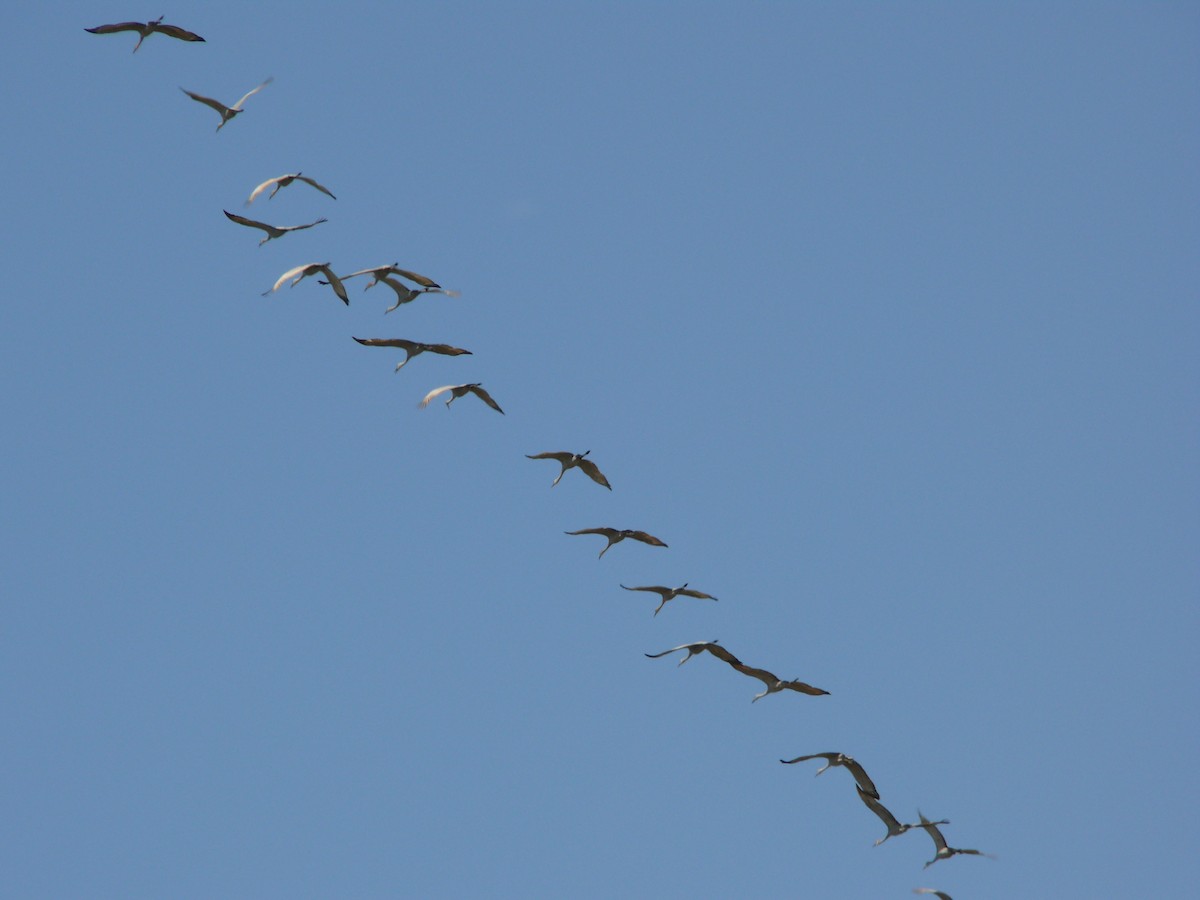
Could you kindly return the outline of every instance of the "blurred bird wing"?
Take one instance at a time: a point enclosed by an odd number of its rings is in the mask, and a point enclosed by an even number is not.
[[[348,296],[345,288],[338,276],[330,269],[328,264],[323,264],[320,269],[326,276],[336,295],[348,306],[349,302]],[[305,228],[311,226],[301,226]]]
[[[662,586],[646,586],[628,587],[622,584],[620,586],[625,589],[631,591],[654,592],[658,593],[664,596],[671,593],[673,589]]]
[[[856,786],[856,789],[860,798],[865,805],[882,820],[888,828],[889,834],[900,831],[901,824],[895,817],[879,800]]]
[[[709,643],[705,648],[709,653],[736,668],[742,666],[741,661],[729,651],[714,641]]]
[[[566,451],[558,451],[554,452],[544,452],[532,455],[526,454],[527,458],[534,459],[554,459],[565,465],[568,462],[573,458],[574,454]]]
[[[938,826],[929,820],[918,810],[920,825],[931,837],[939,853],[947,849],[948,845]]]
[[[241,97],[234,106],[230,110],[241,111],[242,106],[246,100],[263,89],[273,81],[273,77],[270,77]]]
[[[692,653],[697,653],[715,646],[715,642],[696,642],[682,645],[654,654],[643,654],[649,658],[658,658],[682,650],[688,650]]]
[[[779,682],[779,679],[773,674],[768,671],[748,666],[739,662],[734,664],[734,668],[747,675],[758,679],[770,688]]]
[[[473,355],[471,351],[446,344],[419,344],[423,349],[429,352],[445,355],[455,356],[460,355]]]
[[[611,539],[616,537],[619,533],[617,529],[606,527],[597,527],[565,532],[567,534],[573,535],[592,534],[596,534],[605,536]]]
[[[698,599],[708,599],[716,601],[718,599],[713,596],[704,592],[699,591],[688,588],[677,590],[677,594]]]
[[[453,390],[462,385],[447,385],[435,389],[431,391],[420,401],[419,406],[425,408],[433,400],[445,392]]]
[[[828,691],[813,686],[798,680],[790,680],[782,683],[783,689],[788,689],[812,696],[829,695]]]
[[[833,764],[835,759],[841,754],[831,752],[829,753],[819,753],[800,756],[790,760],[779,760],[785,764],[793,764],[814,759],[820,758],[824,759]]]
[[[879,798],[879,793],[871,778],[868,775],[865,770],[855,759],[842,755],[840,764],[847,768],[851,773],[859,787],[865,792],[871,794],[877,799]]]
[[[140,32],[146,23],[134,22],[123,22],[103,25],[92,28],[85,28],[85,31],[95,34],[108,34],[117,33],[125,31],[136,31]]]
[[[238,224],[250,227],[258,228],[269,233],[273,231],[286,230],[273,226],[235,214],[223,210],[224,214],[232,221]],[[309,227],[307,226],[298,226],[301,227]]]
[[[287,175],[270,179],[262,183],[255,188],[247,200],[246,205],[252,204],[257,197],[265,190],[272,185],[277,183],[289,177],[291,177]]]
[[[289,270],[280,276],[268,293],[278,290],[284,283],[295,276],[295,281],[293,281],[293,285],[306,276],[314,273],[306,271],[315,265],[310,263],[301,265]]]

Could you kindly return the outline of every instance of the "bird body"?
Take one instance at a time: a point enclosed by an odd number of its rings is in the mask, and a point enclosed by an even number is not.
[[[330,285],[336,294],[345,304],[349,305],[348,295],[340,279],[331,271],[329,263],[310,263],[295,267],[282,274],[270,290],[263,292],[263,297],[279,289],[285,281],[291,280],[291,287],[306,277],[320,273],[324,273],[328,280],[321,283]]]
[[[457,385],[449,385],[437,388],[429,392],[418,405],[422,408],[426,407],[434,398],[448,391],[452,394],[445,404],[447,409],[455,399],[463,396],[467,393],[473,393],[489,406],[501,414],[505,414],[499,405],[482,386],[480,382]]]
[[[471,351],[445,344],[431,344],[402,339],[362,339],[355,337],[354,340],[365,346],[388,347],[403,349],[407,356],[394,368],[397,372],[413,357],[425,352],[454,356],[463,355],[472,355]]]
[[[228,107],[214,99],[180,88],[184,93],[194,100],[208,106],[218,112],[222,120],[215,130],[219,132],[224,125],[242,112],[242,104],[248,99],[273,81],[273,77],[267,79],[256,87],[244,95],[232,106]]]
[[[627,590],[659,593],[661,601],[653,614],[656,616],[666,603],[678,596],[686,596],[699,599],[706,599],[716,601],[718,599],[709,594],[688,588],[688,583],[684,583],[680,588],[672,588],[664,586],[650,586],[628,587],[622,584],[620,586]]]
[[[561,469],[559,474],[552,483],[552,487],[557,485],[567,470],[577,467],[595,482],[611,490],[611,486],[594,462],[585,458],[591,450],[578,454],[565,451],[555,452],[545,452],[532,455],[526,454],[528,459],[553,459],[560,462]]]
[[[291,226],[276,226],[250,219],[227,211],[223,211],[227,218],[236,223],[244,226],[257,228],[263,230],[268,235],[259,242],[259,246],[272,239],[280,237],[290,232],[306,229],[328,221],[323,217],[307,224]]]
[[[910,827],[919,827],[924,828],[934,842],[936,849],[935,857],[924,864],[924,869],[940,860],[948,859],[955,855],[968,855],[991,856],[979,850],[950,847],[937,826],[941,824],[949,824],[949,821],[941,820],[934,822],[927,819],[919,810],[920,823]]]
[[[254,201],[267,187],[274,186],[267,200],[272,199],[281,188],[291,185],[294,181],[298,180],[308,184],[336,200],[337,199],[330,190],[309,177],[297,172],[276,177],[263,182],[255,188],[245,203],[246,207],[251,205]]]
[[[789,760],[779,760],[784,764],[793,764],[818,758],[826,759],[827,764],[816,771],[818,776],[832,766],[843,766],[851,773],[860,789],[877,800],[879,799],[879,792],[863,767],[853,758],[842,753],[826,752],[802,756]]]
[[[564,532],[569,535],[596,534],[605,536],[608,542],[597,558],[602,558],[606,551],[612,546],[627,538],[633,539],[653,546],[668,547],[666,543],[644,531],[627,529],[617,529],[605,527],[600,527]]]
[[[713,641],[691,643],[682,645],[654,654],[643,654],[649,658],[656,659],[681,650],[687,650],[687,655],[677,664],[680,666],[690,660],[693,656],[706,651],[731,665],[739,665],[740,661],[714,639]]]
[[[766,690],[753,698],[752,703],[769,694],[785,690],[791,690],[813,696],[826,695],[830,692],[797,680],[783,681],[773,674],[765,670],[740,664],[733,667],[744,674],[758,679],[766,685]]]
[[[136,31],[140,36],[133,49],[134,54],[138,50],[141,44],[150,34],[157,33],[188,42],[205,42],[204,38],[199,35],[177,26],[162,23],[163,16],[157,19],[146,23],[134,22],[127,22],[103,25],[92,28],[86,28],[85,31],[94,34],[110,34],[131,31]]]

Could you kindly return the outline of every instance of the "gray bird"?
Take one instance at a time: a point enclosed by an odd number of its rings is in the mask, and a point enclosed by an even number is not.
[[[136,53],[142,42],[151,34],[157,33],[188,42],[205,42],[204,38],[194,33],[177,26],[162,23],[163,17],[146,23],[134,22],[127,22],[103,25],[92,28],[84,28],[88,32],[94,34],[111,34],[132,31],[138,32],[139,38],[132,51]]]
[[[595,482],[611,490],[611,486],[594,462],[584,458],[590,453],[590,449],[582,454],[578,454],[565,451],[551,452],[545,452],[532,455],[526,454],[528,459],[553,459],[561,463],[561,471],[552,483],[552,487],[557,485],[567,470],[577,467]]]
[[[841,766],[847,768],[854,778],[859,788],[877,800],[879,799],[879,793],[873,782],[859,763],[851,757],[841,753],[828,752],[800,756],[790,760],[779,760],[784,764],[793,764],[818,758],[826,759],[827,764],[816,771],[817,777],[832,766]]]
[[[687,650],[687,654],[678,664],[678,667],[690,660],[693,656],[706,651],[731,665],[737,665],[741,662],[732,654],[723,647],[714,639],[713,641],[697,642],[682,645],[654,654],[643,654],[649,658],[656,659],[681,650]]]
[[[482,386],[480,382],[457,385],[449,385],[437,388],[429,392],[418,405],[424,409],[431,401],[443,393],[448,391],[452,394],[445,404],[447,408],[456,399],[472,392],[488,405],[499,413],[505,414],[499,405]]]
[[[272,288],[261,295],[265,296],[279,289],[286,280],[291,279],[291,287],[306,277],[321,273],[325,274],[328,280],[319,282],[331,286],[335,293],[345,304],[349,305],[348,296],[341,281],[332,271],[329,263],[311,263],[298,266],[289,270],[279,277]]]
[[[336,200],[337,199],[330,190],[309,177],[298,172],[276,177],[263,182],[255,188],[245,203],[246,207],[250,205],[268,187],[275,185],[267,199],[272,199],[281,188],[289,186],[296,180],[306,183]]]
[[[975,849],[954,848],[949,846],[937,825],[950,823],[943,821],[931,822],[918,810],[920,823],[911,827],[923,827],[933,840],[936,848],[935,858],[923,864],[925,869],[939,860],[948,859],[955,855],[973,855],[986,856],[994,859],[995,857],[982,851]]]
[[[208,106],[218,112],[222,120],[215,131],[219,132],[224,125],[242,112],[242,104],[248,99],[273,81],[272,76],[244,95],[232,106],[228,107],[216,100],[187,90],[181,87],[182,91],[193,100]]]
[[[861,800],[871,811],[883,821],[888,830],[887,834],[882,838],[875,841],[873,845],[878,846],[893,836],[903,834],[911,829],[922,826],[915,823],[900,823],[894,816],[877,798],[866,792],[860,787],[856,785],[856,789]],[[949,824],[947,819],[930,825],[943,824]]]
[[[791,690],[813,696],[826,695],[830,692],[797,680],[783,681],[773,674],[765,670],[740,664],[733,667],[744,674],[758,679],[764,683],[766,690],[756,696],[751,701],[755,702],[768,694],[779,692],[783,690]]]
[[[605,536],[608,542],[597,558],[602,558],[606,551],[612,546],[627,538],[633,539],[653,546],[668,547],[666,543],[644,531],[627,529],[617,529],[605,527],[600,527],[564,532],[569,535],[596,534]]]
[[[292,226],[276,226],[254,220],[222,210],[231,221],[244,226],[257,228],[266,232],[266,236],[259,242],[259,246],[272,239],[280,237],[290,232],[307,229],[319,224],[327,222],[326,218],[320,218],[311,223]]]
[[[362,339],[355,337],[353,339],[362,345],[380,347],[391,347],[405,350],[406,355],[404,359],[396,365],[395,371],[397,372],[412,358],[424,352],[430,352],[447,356],[472,355],[471,351],[445,344],[431,344],[402,339],[383,339],[379,338],[369,339]]]
[[[661,601],[653,614],[656,616],[666,603],[678,596],[685,596],[700,599],[706,599],[715,601],[719,599],[703,592],[688,588],[688,583],[684,583],[680,588],[673,588],[662,586],[650,586],[628,587],[622,584],[620,586],[629,591],[638,591],[658,593],[661,597]]]
[[[951,896],[941,891],[930,888],[916,888],[912,890],[914,894],[922,894],[933,895],[942,900],[952,900]]]

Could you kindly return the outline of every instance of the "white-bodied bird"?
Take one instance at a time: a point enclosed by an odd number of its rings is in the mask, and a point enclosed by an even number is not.
[[[298,180],[308,184],[336,200],[337,199],[330,190],[309,177],[297,172],[276,177],[263,182],[255,188],[245,203],[246,207],[250,205],[266,188],[275,185],[267,199],[272,199],[281,188],[291,185],[294,181]]]
[[[267,236],[260,240],[259,246],[272,239],[280,237],[290,232],[307,229],[319,224],[327,222],[326,218],[322,217],[310,223],[292,226],[276,226],[254,220],[223,210],[224,214],[232,221],[238,224],[263,230]]]
[[[141,44],[150,34],[157,33],[188,42],[205,42],[204,38],[194,33],[177,26],[162,23],[163,17],[146,23],[130,22],[103,25],[92,28],[86,28],[85,31],[95,34],[111,34],[129,31],[136,31],[140,37],[132,50],[136,53]]]
[[[221,122],[215,131],[219,132],[224,125],[243,111],[242,106],[246,100],[261,90],[273,81],[273,77],[270,77],[240,98],[233,106],[226,106],[218,101],[187,90],[181,87],[182,91],[192,99],[213,109],[221,116]]]
[[[471,351],[445,344],[431,344],[403,339],[384,339],[380,338],[362,339],[356,337],[352,339],[365,346],[384,347],[390,347],[404,350],[406,354],[405,359],[396,365],[395,371],[399,371],[411,358],[425,352],[430,352],[443,355],[455,356],[462,355],[472,355]]]
[[[526,454],[528,459],[553,459],[561,463],[561,471],[552,483],[552,487],[557,485],[567,470],[577,467],[595,482],[611,490],[611,486],[594,462],[584,458],[590,454],[590,450],[580,454],[565,451],[553,452],[545,452],[532,455]]]
[[[500,406],[482,386],[480,382],[457,385],[449,385],[437,388],[429,392],[418,405],[422,408],[426,407],[433,399],[448,391],[452,393],[450,397],[445,404],[447,408],[456,399],[472,392],[488,405],[499,413],[504,414]]]
[[[681,587],[673,588],[662,586],[648,586],[628,587],[622,584],[620,586],[629,591],[637,591],[658,593],[662,601],[654,611],[655,617],[666,603],[678,596],[685,596],[700,599],[717,600],[717,598],[709,594],[688,588],[688,583],[684,583]]]

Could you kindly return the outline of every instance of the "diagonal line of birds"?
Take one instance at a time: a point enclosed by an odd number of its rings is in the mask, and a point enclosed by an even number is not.
[[[387,314],[429,292],[457,298],[459,291],[446,289],[431,278],[401,267],[399,263],[364,268],[338,277],[328,261],[301,264],[284,272],[262,296],[270,296],[288,282],[289,289],[310,276],[324,275],[317,283],[329,287],[346,307],[351,303],[344,282],[365,275],[372,276],[363,291],[382,283],[396,293],[396,303],[383,311]],[[938,826],[951,824],[945,819],[929,820],[918,809],[918,822],[902,824],[882,802],[880,792],[864,768],[855,758],[840,752],[818,752],[778,761],[787,766],[817,759],[825,760],[816,775],[838,766],[851,774],[858,798],[884,824],[887,834],[873,842],[875,846],[915,829],[925,830],[934,843],[935,855],[923,867],[960,855],[995,857],[980,850],[950,847]],[[752,704],[769,695],[789,691],[809,696],[827,696],[831,692],[797,679],[785,680],[767,670],[746,665],[716,640],[683,644],[644,656],[656,660],[686,650],[677,667],[705,653],[727,664],[732,670],[762,682],[765,689],[751,699]],[[139,36],[131,52],[136,53],[146,39],[155,33],[189,43],[204,43],[206,39],[177,25],[164,24],[161,16],[153,21],[114,23],[83,29],[97,35],[135,33]],[[398,349],[406,354],[393,371],[398,372],[416,356],[426,353],[445,356],[472,355],[472,351],[444,343],[428,343],[402,338],[352,338],[362,346]],[[612,491],[612,486],[588,452],[550,451],[526,455],[528,459],[557,461],[561,467],[550,487],[556,487],[570,469],[576,469],[600,486]],[[643,530],[593,527],[564,532],[568,535],[597,535],[607,539],[597,558],[627,539],[657,548],[668,548],[667,542]],[[445,407],[470,393],[501,415],[505,411],[480,382],[445,385],[430,390],[417,405],[422,408],[446,394]],[[299,171],[269,178],[253,188],[244,204],[249,206],[269,189],[268,202],[281,190],[299,181],[334,200],[338,199],[329,188]],[[214,110],[221,117],[216,132],[244,112],[244,103],[274,81],[269,77],[228,106],[217,100],[181,87],[187,97]],[[259,246],[295,231],[306,230],[328,221],[324,216],[302,225],[274,225],[223,210],[225,216],[233,223],[265,232]],[[619,586],[626,591],[656,594],[660,599],[653,616],[678,597],[717,601],[715,596],[690,588],[687,582],[676,588],[660,585]],[[932,888],[914,888],[912,893],[952,900],[948,894]]]

